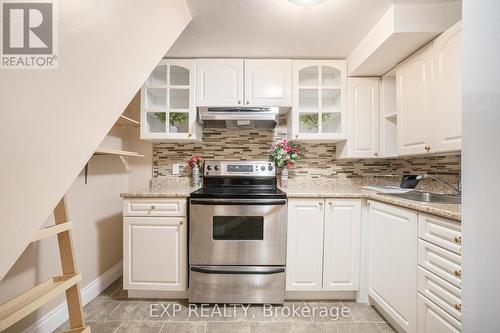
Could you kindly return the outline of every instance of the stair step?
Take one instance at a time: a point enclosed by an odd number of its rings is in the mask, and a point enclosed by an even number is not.
[[[40,307],[64,292],[71,287],[77,284],[81,279],[81,274],[79,273],[53,277],[37,286],[18,296],[4,304],[0,305],[0,331],[4,330],[31,313],[35,311]],[[83,333],[87,331],[79,331]]]
[[[31,242],[35,242],[40,240],[69,230],[73,228],[73,224],[72,220],[67,222],[47,227],[40,230],[38,232]]]

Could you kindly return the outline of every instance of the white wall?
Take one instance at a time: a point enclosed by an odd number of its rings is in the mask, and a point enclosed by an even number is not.
[[[4,70],[0,72],[0,154],[0,185],[0,209],[2,216],[0,227],[0,280],[2,279],[63,195],[68,189],[118,117],[123,111],[149,74],[192,18],[184,0],[105,0],[67,1],[57,0],[58,14],[59,69],[55,70]]]
[[[499,196],[500,180],[498,176],[500,168],[500,0],[463,0],[463,142],[462,147],[463,207],[462,233],[463,237],[463,269],[462,306],[464,333],[478,333],[499,332],[498,316],[500,312],[500,202]]]

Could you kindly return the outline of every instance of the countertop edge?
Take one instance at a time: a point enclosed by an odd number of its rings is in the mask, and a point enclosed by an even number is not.
[[[307,193],[295,193],[287,194],[287,198],[297,199],[298,198],[331,198],[362,199],[373,200],[420,212],[456,221],[461,223],[461,216],[460,212],[454,212],[445,208],[431,207],[419,202],[386,196],[374,192],[346,193],[332,193],[319,193],[315,194]],[[125,199],[138,198],[188,198],[190,193],[181,192],[163,193],[121,193],[120,196]]]

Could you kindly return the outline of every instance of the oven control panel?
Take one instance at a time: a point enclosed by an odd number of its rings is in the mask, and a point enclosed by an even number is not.
[[[204,175],[207,177],[227,176],[268,177],[276,177],[276,168],[274,162],[266,161],[230,161],[210,160],[206,160],[204,167]]]

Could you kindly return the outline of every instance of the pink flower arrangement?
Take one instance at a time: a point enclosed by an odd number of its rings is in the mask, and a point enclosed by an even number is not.
[[[278,167],[293,167],[297,162],[299,160],[303,158],[302,147],[301,149],[300,145],[290,143],[286,138],[275,143],[272,147],[270,153],[271,158],[275,161]]]
[[[191,168],[194,168],[196,166],[201,167],[201,166],[203,162],[203,157],[201,156],[193,156],[188,162],[188,163]]]

